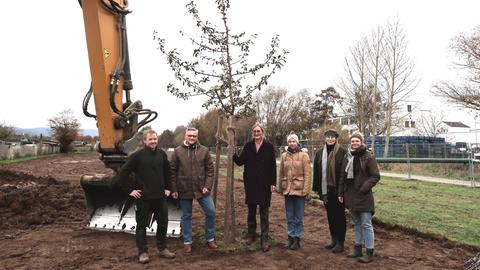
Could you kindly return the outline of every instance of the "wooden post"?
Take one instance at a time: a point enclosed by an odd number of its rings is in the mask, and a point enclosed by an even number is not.
[[[229,122],[227,135],[228,135],[228,143],[227,166],[226,191],[225,196],[226,196],[225,207],[225,219],[224,223],[225,237],[225,243],[230,244],[234,242],[235,238],[235,221],[234,198],[234,182],[233,159],[233,155],[235,152],[235,117],[230,115],[228,118]]]
[[[220,166],[221,150],[221,140],[219,139],[222,135],[223,120],[223,116],[219,116],[217,120],[217,126],[216,139],[217,137],[216,144],[216,153],[215,166],[214,177],[213,196],[213,200],[215,205],[216,205],[217,193],[218,188],[219,170]]]

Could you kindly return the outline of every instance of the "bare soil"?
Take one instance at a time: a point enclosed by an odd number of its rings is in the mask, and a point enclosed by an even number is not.
[[[138,264],[134,236],[130,234],[94,231],[86,228],[84,195],[79,183],[81,174],[110,173],[99,160],[97,153],[59,155],[18,163],[0,166],[0,269],[162,269],[268,269],[460,269],[468,259],[474,256],[478,249],[462,246],[440,237],[422,234],[377,222],[375,227],[376,245],[374,262],[366,265],[344,256],[352,249],[353,235],[350,219],[347,234],[347,250],[341,254],[335,254],[323,248],[328,239],[328,229],[324,207],[309,203],[305,209],[305,233],[300,251],[292,251],[285,248],[286,236],[286,224],[283,197],[274,193],[270,212],[271,250],[263,253],[257,244],[247,247],[242,235],[246,226],[246,210],[241,182],[235,182],[236,212],[238,239],[234,245],[228,246],[222,243],[225,179],[220,179],[217,212],[217,237],[221,248],[212,252],[205,247],[201,237],[203,228],[203,217],[197,203],[194,207],[194,225],[195,239],[193,255],[183,256],[181,238],[168,238],[168,247],[178,255],[174,260],[159,259],[152,237],[148,237],[151,261],[147,266]]]

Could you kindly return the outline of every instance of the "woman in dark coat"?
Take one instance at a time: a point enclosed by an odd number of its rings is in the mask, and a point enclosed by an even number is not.
[[[345,205],[338,200],[338,188],[341,176],[341,170],[343,159],[347,151],[337,140],[339,136],[338,132],[333,129],[329,129],[324,132],[325,138],[325,145],[318,150],[315,156],[313,167],[313,191],[317,192],[324,204],[327,214],[329,229],[332,242],[324,247],[331,250],[335,253],[343,252],[344,248],[344,243],[346,232],[346,226]]]
[[[276,179],[276,164],[275,153],[273,145],[264,139],[264,129],[260,124],[256,123],[252,128],[253,140],[245,144],[240,156],[234,155],[232,160],[239,166],[245,165],[243,176],[245,195],[245,201],[248,206],[247,230],[248,234],[248,244],[255,242],[256,230],[256,210],[258,205],[260,209],[261,237],[261,246],[264,252],[269,250],[268,236],[269,226],[268,216],[272,192],[275,191]]]
[[[342,164],[342,175],[339,185],[339,200],[345,203],[345,207],[350,209],[352,218],[354,222],[355,244],[353,253],[348,255],[350,257],[359,257],[360,262],[368,263],[372,261],[374,248],[374,233],[372,221],[372,217],[374,212],[374,199],[372,189],[380,179],[379,169],[376,161],[363,143],[363,135],[360,133],[354,133],[350,138],[350,146]],[[362,250],[362,243],[366,248],[366,253],[363,257]]]

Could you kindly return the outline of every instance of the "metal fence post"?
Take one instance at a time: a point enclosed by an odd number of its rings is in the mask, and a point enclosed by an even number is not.
[[[407,165],[407,179],[410,180],[411,180],[411,167],[410,160],[409,145],[407,142],[405,145],[406,149]]]

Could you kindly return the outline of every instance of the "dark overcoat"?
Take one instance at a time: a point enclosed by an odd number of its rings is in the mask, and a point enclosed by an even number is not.
[[[347,179],[347,173],[345,172],[345,168],[348,162],[346,154],[342,164],[341,176],[339,186],[339,196],[344,196],[345,207],[353,211],[364,212],[370,212],[374,213],[374,198],[372,188],[377,184],[380,179],[380,175],[377,162],[370,152],[366,150],[365,146],[361,146],[358,154],[354,159],[354,179]]]
[[[263,140],[262,144],[257,152],[254,141],[253,140],[245,144],[240,156],[234,155],[233,160],[236,164],[240,166],[244,165],[243,177],[245,193],[245,200],[246,204],[257,204],[268,207],[270,206],[271,198],[271,185],[276,185],[276,164],[275,153],[273,145],[267,141]]]

